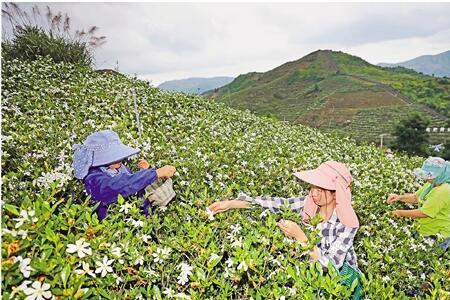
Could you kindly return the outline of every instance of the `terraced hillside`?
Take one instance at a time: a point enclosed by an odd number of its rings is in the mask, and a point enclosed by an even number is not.
[[[2,245],[2,299],[33,299],[39,295],[44,299],[347,299],[352,291],[340,284],[341,279],[335,272],[325,273],[320,266],[307,260],[307,249],[285,238],[275,223],[283,217],[300,223],[299,215],[285,210],[280,214],[273,214],[258,208],[224,213],[212,218],[205,211],[206,206],[219,199],[234,198],[239,194],[287,196],[304,195],[308,187],[294,180],[292,172],[316,167],[325,160],[338,160],[348,165],[354,177],[353,203],[361,225],[354,241],[359,266],[364,274],[364,292],[367,299],[444,299],[450,295],[450,253],[441,253],[437,244],[416,235],[416,225],[409,220],[393,219],[390,212],[402,204],[386,205],[386,198],[389,192],[412,192],[420,186],[410,171],[422,164],[421,158],[396,155],[391,158],[375,147],[356,145],[352,140],[335,137],[305,126],[293,126],[230,108],[218,103],[205,101],[203,97],[161,91],[141,81],[63,63],[57,65],[47,58],[32,62],[2,61],[2,214],[1,223]],[[173,186],[177,195],[167,209],[155,209],[149,219],[141,214],[142,198],[118,198],[105,220],[99,222],[81,183],[72,177],[72,144],[81,143],[90,132],[108,128],[118,132],[124,143],[141,149],[141,156],[157,167],[170,163],[178,167]],[[139,138],[131,89],[135,89],[143,134]],[[304,227],[312,246],[318,234]],[[131,169],[137,164],[138,156],[125,162]]]
[[[418,111],[431,118],[431,127],[440,127],[446,125],[450,112],[450,80],[423,75],[404,68],[383,68],[372,65],[359,58],[341,52],[327,51],[316,51],[296,61],[290,62],[265,73],[251,73],[239,76],[230,84],[206,95],[239,109],[247,109],[261,115],[275,114],[279,119],[326,129],[340,131],[360,140],[376,141],[380,134],[392,133],[394,127],[400,119],[409,113]],[[432,134],[434,140],[442,142],[449,138],[449,134],[439,135]],[[380,109],[385,114],[379,114]]]

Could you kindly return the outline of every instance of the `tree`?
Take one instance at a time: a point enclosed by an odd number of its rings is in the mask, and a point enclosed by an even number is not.
[[[448,139],[444,144],[444,150],[443,150],[441,155],[440,156],[445,159],[449,161],[450,161],[450,139]],[[450,128],[450,119],[448,119],[446,127],[449,128]]]
[[[428,147],[429,143],[429,137],[426,128],[430,125],[430,121],[422,116],[421,114],[415,113],[400,121],[396,127],[394,133],[396,139],[394,143],[394,147],[398,150],[407,152],[411,154],[417,155],[424,156],[428,155],[429,151]]]
[[[444,158],[446,160],[450,161],[450,140],[446,140],[448,141],[444,144],[444,150],[443,148],[441,155],[440,153],[440,157]]]

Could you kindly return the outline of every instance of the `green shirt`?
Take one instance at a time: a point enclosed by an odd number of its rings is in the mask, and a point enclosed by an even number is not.
[[[425,183],[415,194],[419,200],[419,210],[429,217],[417,219],[419,226],[419,232],[425,236],[428,236],[438,234],[442,234],[446,238],[450,237],[450,184],[445,183],[433,188],[423,199],[419,199],[421,194],[431,183]]]

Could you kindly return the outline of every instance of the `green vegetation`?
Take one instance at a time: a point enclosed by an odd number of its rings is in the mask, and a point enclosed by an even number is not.
[[[364,284],[366,299],[443,299],[449,296],[450,253],[442,254],[437,246],[416,235],[415,224],[409,220],[392,218],[389,212],[403,204],[386,205],[388,193],[414,192],[420,185],[411,174],[412,169],[421,165],[424,159],[395,154],[391,159],[374,146],[359,146],[349,139],[330,135],[301,125],[293,126],[232,109],[197,96],[164,92],[136,79],[94,72],[90,68],[64,63],[55,63],[49,58],[31,61],[6,60],[2,65],[2,298],[7,299],[24,299],[24,291],[32,295],[39,288],[45,289],[44,298],[55,296],[59,299],[163,299],[281,299],[346,299],[351,291],[341,286],[335,273],[326,274],[316,265],[309,263],[304,249],[286,239],[276,226],[276,221],[283,217],[298,221],[300,216],[287,212],[278,215],[262,213],[260,208],[223,213],[210,220],[205,211],[206,206],[218,199],[235,198],[240,191],[251,195],[304,196],[308,187],[294,180],[292,172],[316,167],[323,161],[334,159],[347,164],[355,178],[353,203],[361,224],[354,243],[359,265],[365,276]],[[81,142],[91,132],[108,128],[118,132],[124,143],[141,149],[141,155],[154,165],[174,164],[179,170],[173,181],[177,196],[166,210],[158,209],[147,219],[140,212],[141,200],[134,198],[120,199],[103,222],[99,223],[81,183],[72,177],[72,144]],[[136,89],[138,105],[144,130],[140,139],[135,122],[130,88]],[[136,156],[126,163],[131,167],[138,162]],[[306,230],[313,239],[316,233]]]
[[[94,36],[99,27],[93,26],[87,31],[79,30],[72,33],[70,21],[70,17],[59,12],[54,14],[47,5],[47,10],[44,20],[38,7],[34,6],[31,13],[20,8],[18,4],[14,3],[5,3],[2,10],[2,25],[5,33],[2,42],[2,58],[10,60],[14,59],[27,60],[35,60],[39,57],[44,56],[50,56],[54,62],[64,62],[89,66],[93,64],[93,52],[95,48],[100,46],[106,42],[105,36],[100,37]]]
[[[416,103],[423,104],[438,111],[445,116],[450,117],[450,80],[443,78],[435,78],[431,76],[421,74],[408,69],[399,67],[394,69],[378,67],[367,63],[361,63],[361,59],[342,53],[334,53],[333,55],[336,61],[339,65],[343,73],[388,85],[408,97]],[[353,63],[356,61],[360,63]]]
[[[413,114],[407,118],[400,121],[396,127],[395,132],[396,140],[394,146],[397,150],[404,151],[412,154],[424,156],[428,155],[430,151],[428,150],[429,140],[428,134],[425,129],[429,126],[430,121],[419,114]]]
[[[450,112],[450,80],[423,75],[404,68],[382,68],[370,64],[360,58],[343,53],[325,50],[314,52],[296,61],[290,62],[265,73],[252,73],[240,76],[233,82],[208,95],[234,108],[247,109],[261,115],[273,113],[281,120],[285,119],[295,123],[305,124],[328,130],[345,132],[358,140],[376,142],[380,134],[393,134],[395,126],[405,115],[415,112],[424,113],[431,121],[430,126],[439,127],[446,123]],[[431,140],[442,143],[449,139],[448,135],[439,135],[431,133]],[[368,131],[367,123],[377,125],[369,128],[372,132]]]

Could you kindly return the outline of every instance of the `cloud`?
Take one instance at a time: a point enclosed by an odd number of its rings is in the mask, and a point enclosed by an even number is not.
[[[364,58],[369,62],[375,64],[383,62],[384,63],[395,63],[412,59],[422,55],[431,54],[438,54],[450,50],[450,29],[440,31],[430,36],[423,37],[419,36],[371,43],[364,44],[346,49],[347,52]]]
[[[450,3],[220,3],[50,3],[53,10],[67,12],[76,26],[86,28],[92,25],[100,26],[99,34],[107,36],[107,43],[96,51],[96,67],[101,68],[113,68],[118,60],[120,71],[143,78],[150,78],[156,83],[166,80],[198,76],[232,76],[253,71],[266,71],[288,61],[295,60],[317,49],[329,49],[345,51],[374,63],[403,61],[420,55],[449,50]],[[32,6],[23,2],[22,6]],[[44,8],[45,2],[38,5]]]

